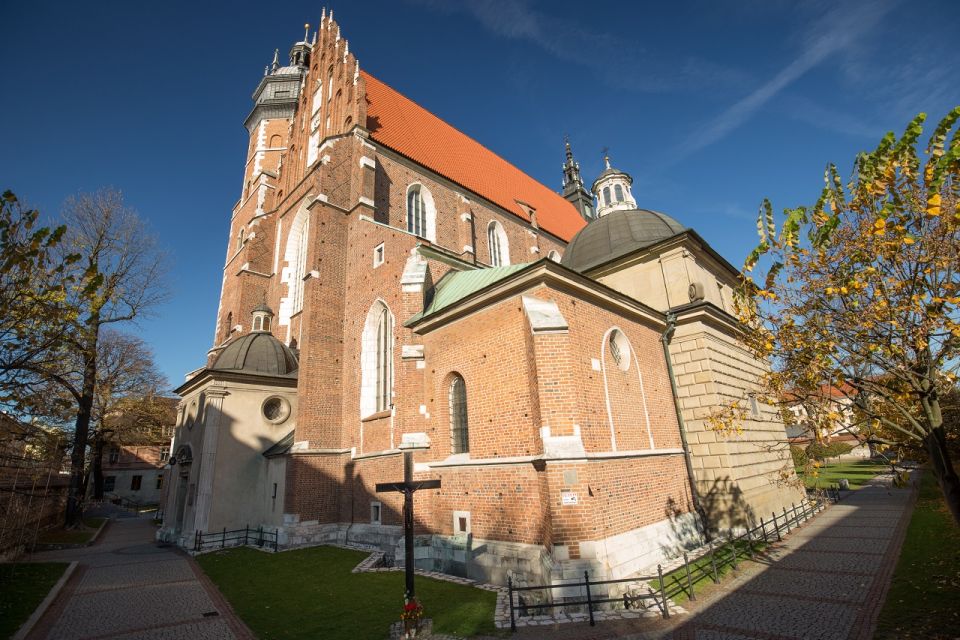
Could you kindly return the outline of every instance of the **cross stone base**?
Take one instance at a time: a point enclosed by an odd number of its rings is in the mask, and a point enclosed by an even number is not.
[[[432,619],[425,618],[421,620],[420,627],[415,637],[418,638],[429,638],[433,637],[432,630]],[[402,620],[391,625],[389,640],[404,640],[404,623]]]

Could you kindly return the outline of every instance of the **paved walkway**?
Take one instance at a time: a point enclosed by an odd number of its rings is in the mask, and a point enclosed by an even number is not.
[[[890,476],[880,476],[865,487],[852,493],[788,536],[782,544],[773,547],[765,564],[758,565],[724,586],[727,593],[692,611],[691,619],[673,635],[676,640],[783,640],[804,639],[833,640],[867,640],[872,639],[877,617],[884,603],[916,497],[916,489],[892,489]]]
[[[55,602],[29,636],[29,640],[73,640],[103,638],[122,640],[144,639],[149,640],[228,640],[253,638],[252,634],[239,620],[213,586],[189,557],[171,547],[162,547],[153,542],[155,527],[149,520],[140,518],[119,518],[111,521],[93,547],[36,553],[29,556],[31,561],[79,561],[77,570]]]
[[[863,488],[846,495],[841,503],[835,504],[770,548],[765,558],[754,563],[744,562],[735,578],[727,578],[718,586],[712,587],[695,602],[683,603],[690,613],[665,620],[620,620],[599,622],[595,628],[579,623],[521,629],[514,637],[577,640],[606,640],[616,638],[629,640],[871,640],[878,615],[882,608],[915,500],[916,490],[891,489],[891,476],[880,476]]]

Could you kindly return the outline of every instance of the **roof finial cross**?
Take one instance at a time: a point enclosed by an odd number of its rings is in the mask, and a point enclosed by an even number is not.
[[[611,168],[609,156],[609,148],[605,146],[602,150],[603,157],[605,164],[606,170]]]

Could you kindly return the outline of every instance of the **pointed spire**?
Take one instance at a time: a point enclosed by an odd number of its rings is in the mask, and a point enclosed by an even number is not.
[[[322,6],[322,10],[321,21],[320,23],[322,27],[322,25],[326,18],[326,8]]]
[[[329,19],[327,27],[329,29],[334,20],[334,13],[332,7],[331,10],[329,14]]]
[[[279,67],[279,50],[275,48],[275,51],[271,67],[272,72],[276,72]]]

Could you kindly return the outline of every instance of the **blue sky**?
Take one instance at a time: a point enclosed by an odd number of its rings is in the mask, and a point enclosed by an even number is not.
[[[332,5],[343,33],[363,67],[552,188],[560,189],[563,136],[568,134],[588,181],[602,169],[601,150],[608,147],[614,165],[632,174],[638,205],[667,212],[697,231],[736,266],[755,243],[754,215],[761,198],[770,197],[777,210],[815,201],[826,162],[836,161],[846,175],[855,152],[873,147],[886,130],[901,130],[919,110],[937,120],[960,101],[960,13],[952,0],[841,2],[577,2],[400,0],[377,2],[339,1]],[[67,195],[108,185],[123,190],[127,202],[146,218],[171,256],[171,300],[131,329],[153,345],[159,365],[174,384],[203,361],[212,339],[231,208],[239,196],[247,138],[242,123],[251,106],[250,97],[276,47],[284,53],[320,15],[321,2],[62,2],[2,3],[0,51],[5,87],[0,114],[0,184],[47,213],[56,214]]]

